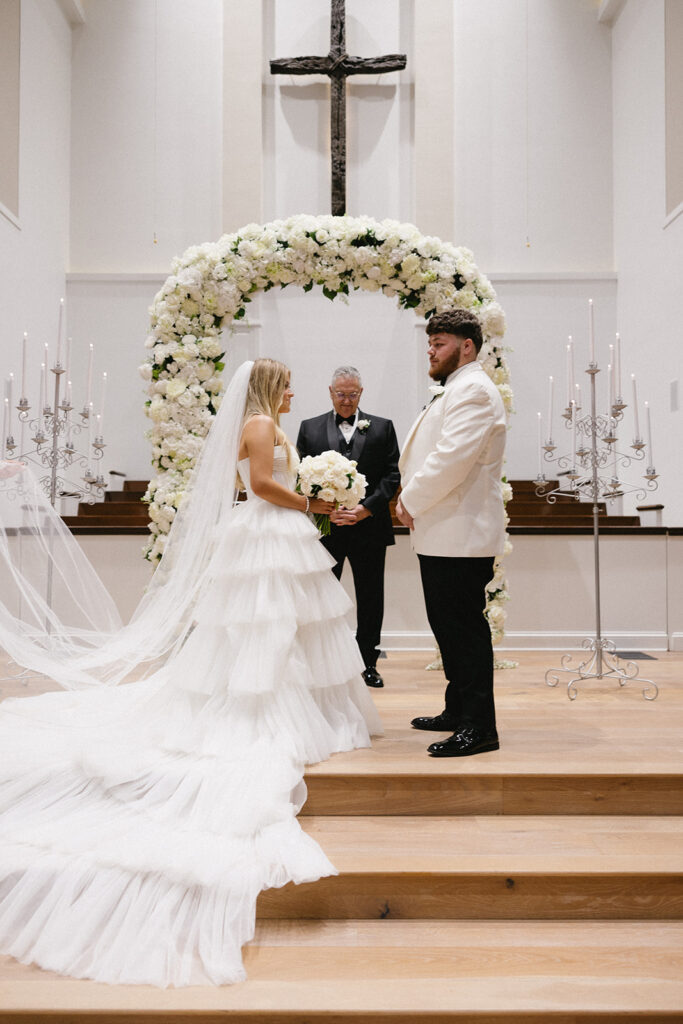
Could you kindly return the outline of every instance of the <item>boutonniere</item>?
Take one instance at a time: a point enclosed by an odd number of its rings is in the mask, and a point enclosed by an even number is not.
[[[363,419],[358,421],[356,428],[359,432],[364,433],[367,431],[371,424],[371,421],[367,419]]]
[[[440,384],[429,385],[429,390],[435,398],[439,397],[443,394],[445,390],[445,386]]]

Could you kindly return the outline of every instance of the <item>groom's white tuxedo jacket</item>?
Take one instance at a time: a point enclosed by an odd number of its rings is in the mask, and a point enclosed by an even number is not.
[[[399,464],[403,483],[401,502],[414,519],[415,527],[411,534],[413,547],[418,554],[455,557],[483,557],[503,554],[505,530],[501,483],[507,426],[504,406],[498,390],[479,362],[475,360],[459,368],[448,377],[442,394],[435,397],[417,418],[406,439]]]

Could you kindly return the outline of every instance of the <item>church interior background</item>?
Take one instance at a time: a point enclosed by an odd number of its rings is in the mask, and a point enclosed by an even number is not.
[[[514,393],[506,466],[508,480],[533,481],[539,466],[537,416],[547,408],[549,376],[555,378],[557,426],[566,380],[566,342],[571,335],[578,369],[589,362],[588,299],[593,300],[597,360],[604,368],[618,332],[625,381],[636,375],[640,402],[649,402],[658,488],[644,499],[627,493],[608,513],[641,519],[639,525],[605,530],[602,538],[604,627],[622,651],[648,652],[654,660],[645,674],[664,682],[657,708],[681,685],[674,652],[683,651],[683,475],[681,461],[683,191],[683,4],[676,0],[346,0],[347,51],[356,55],[406,54],[405,69],[347,79],[346,213],[413,223],[421,232],[469,249],[495,289],[507,320],[505,340]],[[329,51],[330,4],[313,0],[3,0],[0,11],[0,266],[2,378],[21,373],[22,337],[28,333],[29,392],[37,398],[41,353],[56,340],[60,298],[64,297],[72,353],[74,393],[85,393],[90,344],[96,378],[108,373],[105,475],[115,469],[131,481],[150,479],[142,363],[151,303],[180,253],[248,224],[330,212],[329,79],[270,74],[270,60]],[[368,405],[395,423],[400,443],[428,395],[423,321],[377,294],[354,292],[346,303],[289,287],[256,297],[245,318],[226,334],[226,379],[243,359],[269,355],[290,365],[296,397],[287,430],[295,438],[299,421],[324,409],[330,373],[341,362],[360,367]],[[535,679],[593,629],[593,548],[589,528],[554,527],[550,519],[512,529],[507,568],[511,596],[501,657],[530,658]],[[399,536],[388,563],[384,648],[424,665],[434,651],[407,537]],[[133,609],[150,575],[139,531],[76,531],[124,615]],[[623,749],[634,753],[629,792],[641,792],[636,765],[659,779],[649,814],[680,814],[680,768],[656,759],[634,734]],[[680,873],[667,846],[649,918],[681,918]],[[642,1010],[674,1020],[680,991],[660,1007],[645,981]],[[633,903],[621,934],[605,930],[606,941],[628,945]],[[513,683],[513,701],[528,709],[528,683]],[[531,813],[539,797],[526,795],[513,813]],[[628,705],[635,716],[645,707],[636,687]],[[618,689],[601,708],[616,706],[625,695]],[[548,694],[538,689],[530,723]],[[566,814],[586,807],[569,799]]]

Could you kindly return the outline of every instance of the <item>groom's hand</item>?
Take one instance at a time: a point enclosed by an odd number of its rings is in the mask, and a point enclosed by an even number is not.
[[[340,508],[330,516],[331,522],[339,526],[351,526],[356,524],[372,514],[364,505],[360,504],[352,509],[348,509]]]
[[[397,517],[402,524],[410,529],[414,529],[414,519],[402,504],[402,503],[399,497],[396,506],[396,513]]]

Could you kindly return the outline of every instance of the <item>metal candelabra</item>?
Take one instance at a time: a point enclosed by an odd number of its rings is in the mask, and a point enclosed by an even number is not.
[[[547,670],[545,680],[550,687],[559,684],[561,674],[568,674],[567,693],[571,701],[577,698],[577,683],[590,679],[616,678],[621,687],[640,676],[638,666],[632,661],[623,662],[617,657],[615,643],[603,636],[601,620],[599,517],[601,500],[611,502],[627,493],[635,494],[640,500],[657,487],[657,474],[653,465],[646,465],[645,485],[630,485],[619,479],[619,471],[638,461],[645,463],[645,443],[639,435],[637,415],[635,435],[630,454],[619,450],[617,433],[626,405],[621,396],[610,397],[607,415],[598,415],[596,408],[596,378],[599,371],[597,364],[591,361],[586,371],[590,380],[590,415],[578,416],[577,402],[572,399],[563,414],[566,429],[572,432],[572,449],[570,454],[556,455],[557,446],[551,436],[542,446],[543,463],[554,463],[558,466],[556,476],[564,479],[559,487],[550,491],[541,465],[536,481],[536,495],[546,497],[549,503],[555,503],[558,497],[587,498],[592,502],[595,600],[595,635],[585,638],[581,647],[590,654],[579,664],[571,667],[573,655],[569,653],[562,655],[560,667]],[[640,677],[638,681],[645,684],[642,692],[645,699],[655,700],[659,690],[652,680]]]
[[[40,396],[38,416],[31,418],[31,406],[26,395],[20,398],[17,408],[21,432],[18,445],[10,431],[5,440],[5,449],[0,456],[14,461],[29,462],[48,472],[40,478],[40,483],[53,508],[63,492],[91,504],[103,493],[106,483],[100,471],[95,472],[92,465],[101,462],[106,447],[99,429],[92,440],[93,404],[86,404],[80,414],[80,423],[74,423],[70,417],[73,410],[69,386],[61,396],[61,382],[65,369],[57,360],[50,370],[54,376],[53,405]],[[48,558],[46,577],[46,601],[48,608],[52,608],[53,592],[53,562]],[[74,443],[74,436],[87,435],[87,451],[79,451]],[[66,477],[65,471],[80,467],[84,473],[77,482]],[[26,428],[29,428],[31,444],[25,447]],[[23,671],[17,678],[33,675],[27,671]],[[49,633],[50,625],[48,620],[45,626]],[[15,486],[21,489],[21,483],[17,482]]]
[[[50,470],[40,481],[51,504],[55,508],[57,498],[67,490],[69,495],[93,505],[107,486],[101,472],[93,472],[93,466],[102,460],[105,446],[103,438],[99,432],[92,440],[92,427],[93,415],[92,404],[84,406],[80,414],[80,423],[73,422],[70,388],[61,397],[61,381],[65,370],[58,361],[51,369],[54,379],[54,392],[53,405],[44,404],[35,418],[31,419],[31,408],[27,397],[22,397],[16,407],[21,428],[21,435],[18,445],[11,434],[6,437],[4,456],[10,459],[32,462],[42,470]],[[77,482],[61,474],[73,467],[82,467],[83,475]],[[74,436],[78,437],[87,433],[87,452],[78,451],[74,443]],[[25,427],[30,429],[32,445],[25,449]]]

